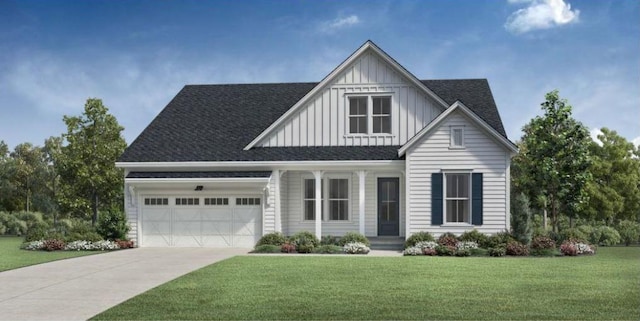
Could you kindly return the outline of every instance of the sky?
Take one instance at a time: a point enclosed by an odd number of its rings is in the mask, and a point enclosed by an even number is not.
[[[513,142],[521,138],[523,126],[541,112],[540,106],[546,93],[554,89],[573,106],[573,115],[595,134],[602,126],[615,130],[630,141],[640,144],[640,0],[572,0],[302,1],[280,0],[276,1],[22,1],[0,0],[0,138],[12,148],[25,141],[41,146],[45,139],[66,132],[63,115],[81,115],[87,98],[100,98],[123,127],[125,140],[130,143],[186,84],[256,83],[275,82],[318,82],[369,38],[419,79],[487,78],[509,137]]]

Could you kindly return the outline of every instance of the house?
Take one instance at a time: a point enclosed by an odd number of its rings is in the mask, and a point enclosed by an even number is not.
[[[487,81],[483,79],[444,80],[420,80],[372,42],[368,41],[318,83],[237,84],[233,85],[186,85],[127,149],[116,164],[125,171],[125,209],[131,228],[130,236],[140,246],[169,246],[252,247],[263,234],[276,231],[289,235],[299,231],[310,231],[319,237],[325,235],[341,236],[350,230],[370,236],[394,236],[403,238],[419,231],[428,231],[437,236],[444,232],[460,233],[473,229],[490,234],[509,229],[509,185],[510,159],[518,149],[507,137]]]

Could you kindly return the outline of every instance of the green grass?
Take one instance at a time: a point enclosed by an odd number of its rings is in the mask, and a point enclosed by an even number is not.
[[[324,319],[419,320],[431,319],[448,320],[637,320],[640,315],[640,247],[617,248],[601,248],[596,256],[535,258],[374,257],[361,257],[241,256],[211,265],[160,286],[95,316],[92,320],[201,320]]]
[[[23,237],[0,236],[0,272],[2,271],[14,269],[31,265],[43,263],[62,259],[87,255],[96,254],[96,252],[84,251],[57,251],[53,252],[37,251],[29,251],[20,249],[20,246],[23,242]]]

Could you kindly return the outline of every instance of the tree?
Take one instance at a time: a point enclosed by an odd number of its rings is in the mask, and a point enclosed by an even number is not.
[[[636,158],[637,148],[614,131],[602,127],[602,134],[597,136],[602,145],[592,142],[590,148],[592,159],[590,171],[594,179],[588,183],[587,190],[589,197],[589,206],[586,211],[591,218],[604,221],[611,226],[614,220],[640,220],[640,159]]]
[[[532,232],[531,225],[531,211],[528,197],[523,193],[518,193],[515,198],[512,198],[511,207],[511,223],[512,233],[517,240],[522,243],[528,245],[531,241]]]
[[[551,216],[551,221],[554,231],[558,231],[559,215],[567,215],[571,220],[577,216],[588,199],[584,188],[590,179],[589,167],[590,163],[589,156],[590,137],[587,128],[571,117],[572,108],[565,99],[561,99],[557,90],[545,94],[546,101],[540,105],[545,115],[536,117],[523,127],[524,135],[520,144],[520,153],[513,159],[514,175],[514,189],[518,192],[524,192],[531,199],[538,200],[542,194],[545,201],[543,206]]]
[[[63,120],[67,126],[67,133],[62,135],[67,144],[61,147],[59,153],[54,153],[54,162],[56,170],[60,176],[61,188],[59,192],[60,206],[78,216],[84,216],[91,211],[92,222],[95,226],[98,219],[98,210],[107,209],[113,206],[122,207],[123,171],[115,167],[115,162],[127,146],[121,135],[123,128],[118,123],[115,117],[108,113],[108,108],[104,106],[100,99],[91,98],[87,100],[82,115],[76,117],[64,116]]]
[[[10,155],[13,161],[13,170],[10,174],[12,183],[18,196],[23,199],[18,202],[20,205],[20,209],[27,211],[32,211],[32,197],[40,192],[43,184],[42,178],[47,166],[42,149],[38,146],[34,146],[30,143],[23,143],[16,146],[14,150]]]
[[[14,192],[14,188],[11,182],[11,174],[13,171],[13,163],[9,155],[9,150],[8,146],[4,141],[0,140],[0,211],[5,210],[10,210],[12,206],[12,196]]]

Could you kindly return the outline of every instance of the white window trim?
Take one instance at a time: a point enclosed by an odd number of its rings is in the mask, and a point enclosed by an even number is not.
[[[315,202],[315,194],[313,199],[306,198],[305,191],[306,187],[305,182],[307,180],[312,180],[315,182],[315,177],[312,175],[302,175],[301,182],[301,187],[302,185],[301,192],[302,203],[301,210],[301,222],[315,222],[315,217],[312,219],[307,219],[305,211],[306,210],[305,203],[307,201],[312,200]],[[324,178],[323,176],[321,186],[324,187],[327,185],[324,182]],[[320,199],[324,205],[325,201],[324,197]],[[322,220],[322,221],[326,221],[326,214]],[[325,197],[327,194],[323,190]],[[315,193],[315,184],[314,185],[314,195]],[[324,206],[323,205],[322,208],[324,212]],[[314,210],[315,208],[315,203],[314,204]]]
[[[322,178],[323,192],[325,196],[322,200],[323,204],[322,209],[324,216],[322,219],[322,223],[345,223],[352,222],[353,218],[352,207],[353,200],[352,191],[352,176],[349,174],[325,174]],[[329,210],[329,179],[347,179],[347,194],[348,198],[347,210],[348,220],[331,220]],[[313,175],[302,175],[301,180],[301,186],[303,186],[301,193],[302,204],[301,209],[301,221],[307,223],[316,221],[314,220],[307,220],[305,213],[305,202],[306,200],[304,190],[306,179],[316,180]]]
[[[442,171],[443,177],[443,224],[440,226],[462,226],[466,227],[469,226],[473,226],[471,223],[472,219],[471,215],[472,205],[472,181],[471,183],[472,175],[472,171],[468,170],[449,170],[445,171]],[[447,200],[464,200],[468,198],[447,198],[447,180],[446,176],[449,174],[464,174],[468,175],[469,183],[469,195],[468,199],[469,203],[468,214],[469,222],[447,222]]]
[[[465,126],[461,125],[453,125],[451,126],[450,127],[450,131],[449,135],[450,141],[449,149],[464,149],[466,148],[465,141]],[[459,129],[460,131],[461,129],[461,145],[454,145],[454,131]]]
[[[349,93],[345,94],[347,107],[346,112],[347,117],[345,134],[344,137],[365,137],[369,136],[374,137],[395,137],[394,132],[393,110],[394,100],[394,92],[366,92],[362,93]],[[390,113],[389,113],[391,133],[373,133],[373,97],[389,97],[390,101]],[[366,116],[367,122],[367,133],[350,133],[350,120],[351,116],[350,111],[350,98],[355,97],[362,97],[367,96],[367,112]]]

